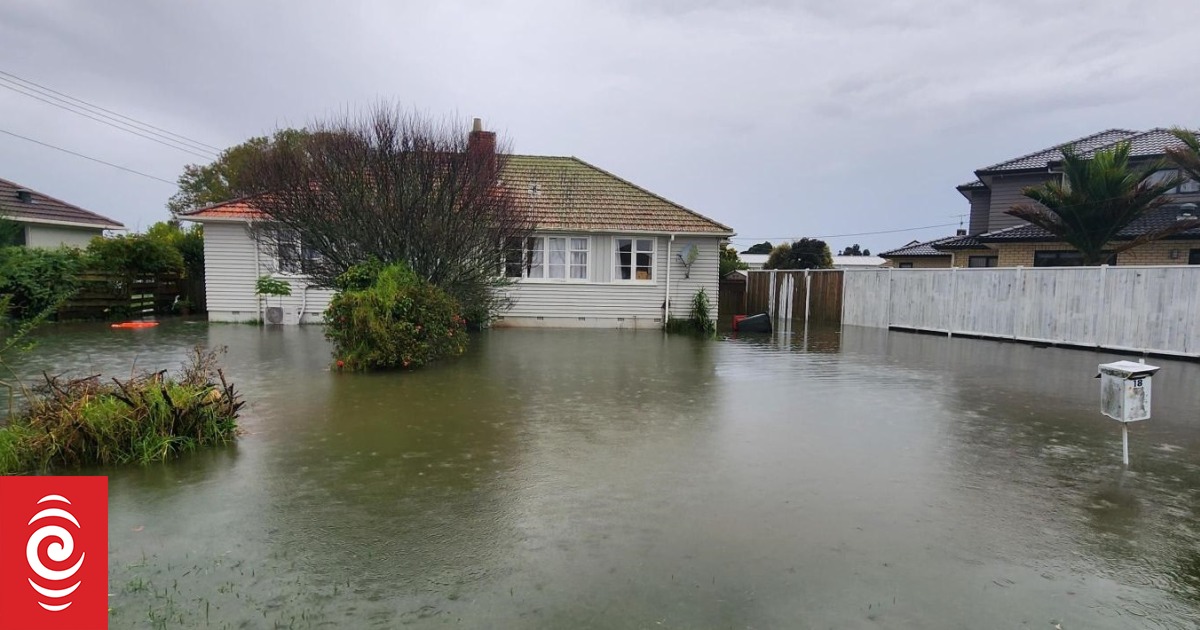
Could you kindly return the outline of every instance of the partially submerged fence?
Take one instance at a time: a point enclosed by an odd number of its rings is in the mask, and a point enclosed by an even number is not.
[[[805,322],[836,324],[841,320],[843,293],[843,272],[839,270],[760,270],[748,272],[745,314],[769,313],[774,321]]]
[[[179,278],[173,274],[136,276],[129,278],[119,274],[99,273],[84,273],[79,276],[80,289],[63,304],[58,313],[59,319],[106,319],[116,317],[129,317],[170,312],[172,304],[180,293]]]
[[[882,328],[893,328],[1035,342],[1200,357],[1200,265],[1150,267],[890,269],[848,271],[844,277],[843,324]]]

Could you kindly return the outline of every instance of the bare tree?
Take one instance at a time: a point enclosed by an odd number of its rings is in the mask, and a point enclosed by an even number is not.
[[[493,288],[504,281],[500,270],[506,244],[528,236],[532,226],[520,195],[510,194],[499,181],[508,154],[492,132],[482,131],[478,122],[470,134],[449,119],[439,121],[383,103],[360,115],[350,115],[312,125],[308,136],[291,143],[278,143],[247,164],[241,193],[271,218],[253,233],[259,241],[280,254],[283,263],[294,265],[318,286],[333,287],[337,277],[354,264],[374,259],[384,262],[405,262],[421,277],[451,293],[467,310],[491,314],[496,305]]]

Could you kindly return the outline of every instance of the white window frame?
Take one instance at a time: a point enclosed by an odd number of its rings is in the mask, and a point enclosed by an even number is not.
[[[612,283],[624,284],[653,285],[658,283],[659,270],[658,265],[659,256],[658,249],[658,237],[651,235],[613,235],[612,240],[613,245],[612,250],[613,259],[612,266]],[[650,240],[652,244],[651,253],[651,278],[647,280],[640,280],[635,277],[628,279],[621,278],[620,273],[621,266],[619,244],[620,240],[631,240],[631,276],[636,276],[636,257],[639,252],[636,248],[636,240]]]
[[[530,250],[522,246],[522,257],[521,278],[507,276],[507,265],[502,266],[502,273],[505,279],[521,283],[578,284],[592,283],[592,272],[594,257],[593,241],[590,235],[555,233],[535,233],[522,240],[542,239],[542,258],[541,265],[543,277],[528,277],[530,267],[523,263]],[[556,238],[566,239],[565,278],[552,278],[548,277],[550,265],[548,248],[549,240]],[[579,251],[584,251],[586,255],[585,274],[584,278],[571,278],[571,253]],[[584,250],[572,249],[572,239],[583,240],[587,243]]]

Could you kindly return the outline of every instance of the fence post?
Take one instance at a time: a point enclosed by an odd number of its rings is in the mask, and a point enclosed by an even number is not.
[[[776,304],[776,270],[772,269],[769,275],[768,304],[767,310],[770,318],[777,319]]]
[[[886,275],[888,288],[885,309],[885,329],[890,329],[891,323],[891,319],[893,283],[892,275],[893,267],[888,267]]]
[[[947,310],[948,311],[947,334],[948,338],[952,338],[955,321],[958,308],[957,295],[957,267],[951,267],[951,272],[950,303]]]
[[[810,315],[810,304],[811,282],[810,269],[805,269],[804,279],[805,283],[805,295],[804,318],[806,331]]]
[[[1014,300],[1014,304],[1018,306],[1013,315],[1012,322],[1013,332],[1012,336],[1014,340],[1019,337],[1020,325],[1020,320],[1022,320],[1025,312],[1025,303],[1026,299],[1024,290],[1023,279],[1023,267],[1019,266],[1015,268],[1016,276],[1016,281],[1014,285],[1016,289],[1021,291],[1021,300]]]
[[[1107,264],[1102,264],[1099,269],[1099,287],[1097,293],[1097,301],[1093,313],[1093,322],[1092,331],[1095,338],[1095,343],[1096,347],[1103,347],[1105,336],[1100,333],[1100,325],[1103,320],[1106,324],[1108,318],[1103,318],[1100,313],[1104,308],[1106,285],[1106,276]]]

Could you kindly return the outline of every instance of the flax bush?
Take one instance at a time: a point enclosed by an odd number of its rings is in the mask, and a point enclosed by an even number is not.
[[[413,369],[443,358],[462,354],[466,348],[467,334],[458,303],[445,292],[420,278],[402,262],[385,266],[372,262],[352,267],[338,279],[339,290],[325,313],[326,337],[335,345],[334,354],[337,367],[355,370]]]
[[[163,371],[107,382],[96,376],[68,380],[44,374],[44,383],[29,392],[28,407],[11,418],[0,431],[0,474],[41,473],[60,468],[83,465],[104,465],[158,462],[199,447],[229,442],[236,437],[238,413],[244,403],[216,365],[216,354],[198,349],[176,375]]]

